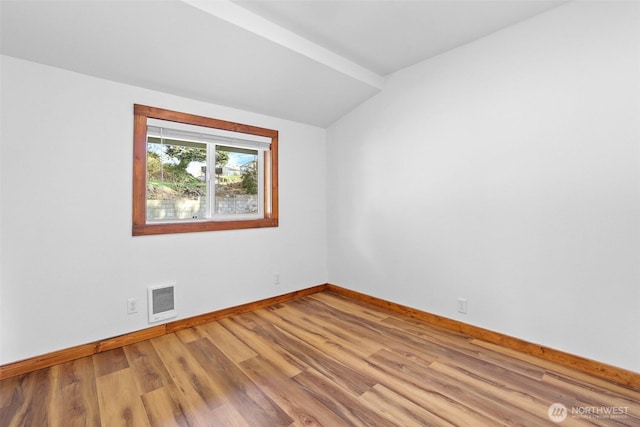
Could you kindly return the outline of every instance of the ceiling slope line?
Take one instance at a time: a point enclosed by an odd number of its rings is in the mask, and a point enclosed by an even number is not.
[[[205,0],[182,0],[183,2],[218,18],[226,21],[289,49],[307,57],[378,90],[383,90],[384,77],[352,61],[306,39],[228,0],[209,1]]]

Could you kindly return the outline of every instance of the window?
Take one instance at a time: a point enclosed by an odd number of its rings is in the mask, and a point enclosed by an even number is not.
[[[277,157],[278,131],[140,105],[134,106],[133,235],[159,234],[278,226]]]

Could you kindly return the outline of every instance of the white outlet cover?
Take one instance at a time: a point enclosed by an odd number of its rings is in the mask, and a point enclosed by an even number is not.
[[[458,312],[463,314],[467,314],[467,300],[463,298],[458,298]]]
[[[137,299],[135,298],[129,298],[127,301],[127,313],[129,314],[133,314],[138,312],[138,306]]]

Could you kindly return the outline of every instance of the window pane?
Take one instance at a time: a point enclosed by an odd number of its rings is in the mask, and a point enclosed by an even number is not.
[[[165,141],[155,138],[149,138],[147,146],[147,220],[169,220],[202,218],[206,217],[207,200],[206,165],[207,150],[205,144],[181,143],[177,141]]]
[[[259,213],[259,180],[258,161],[259,151],[243,148],[223,146],[216,146],[215,183],[215,199],[214,214],[240,214]]]

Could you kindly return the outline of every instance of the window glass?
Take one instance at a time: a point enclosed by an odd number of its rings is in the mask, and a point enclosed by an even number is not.
[[[259,190],[259,154],[258,150],[245,149],[225,146],[216,146],[215,185],[215,193],[214,214],[228,215],[241,214],[260,214],[259,196],[262,194]]]
[[[207,149],[206,145],[196,146],[187,146],[176,143],[166,145],[159,140],[149,138],[147,149],[147,220],[173,220],[207,218],[207,184],[206,171]]]
[[[262,215],[262,202],[263,185],[258,177],[263,175],[262,151],[257,149],[218,144],[215,137],[205,134],[195,134],[163,127],[149,127],[147,139],[147,170],[146,201],[147,221],[195,220],[202,219],[231,219],[239,215],[252,216]],[[225,144],[234,143],[241,145],[252,145],[252,143],[234,140],[226,137]]]

